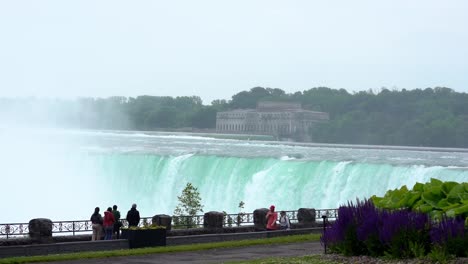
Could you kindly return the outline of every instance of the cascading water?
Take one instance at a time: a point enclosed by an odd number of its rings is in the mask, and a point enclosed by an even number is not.
[[[387,190],[406,185],[411,188],[415,182],[427,182],[431,177],[447,181],[468,181],[468,152],[448,152],[345,148],[305,146],[294,146],[277,143],[224,140],[177,135],[97,132],[87,131],[47,131],[28,136],[30,132],[18,132],[14,136],[2,136],[4,147],[1,151],[2,169],[2,204],[0,222],[26,222],[35,217],[45,217],[57,220],[88,219],[96,205],[102,208],[118,204],[124,216],[132,203],[137,203],[142,216],[150,216],[160,213],[171,214],[178,202],[177,198],[188,181],[199,189],[205,211],[225,211],[229,213],[238,212],[238,203],[243,200],[246,213],[274,203],[278,209],[295,210],[301,207],[334,208],[350,200],[384,194]]]

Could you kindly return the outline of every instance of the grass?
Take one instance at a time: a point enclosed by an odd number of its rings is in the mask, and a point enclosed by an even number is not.
[[[129,256],[164,253],[172,253],[190,251],[208,250],[210,249],[229,248],[242,247],[260,245],[278,244],[293,243],[313,241],[318,241],[320,237],[320,234],[310,234],[306,235],[299,235],[279,237],[264,239],[243,240],[212,243],[208,243],[184,245],[174,246],[158,247],[135,249],[130,249],[106,251],[72,253],[52,255],[38,256],[4,258],[0,260],[0,264],[23,263],[44,262],[59,261],[72,260],[96,258],[101,258]]]
[[[309,256],[296,257],[292,257],[272,258],[267,258],[254,260],[235,262],[228,262],[234,264],[301,264],[305,263],[312,264],[338,264],[339,262],[321,259],[319,255],[307,255]]]

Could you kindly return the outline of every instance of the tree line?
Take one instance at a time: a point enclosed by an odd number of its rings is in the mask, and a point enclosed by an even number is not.
[[[330,113],[330,121],[312,128],[310,132],[314,142],[333,143],[448,147],[468,147],[468,94],[457,92],[449,88],[442,87],[408,90],[391,90],[383,88],[377,92],[370,90],[351,93],[343,89],[333,89],[325,87],[318,87],[300,92],[289,93],[277,88],[255,87],[249,90],[237,93],[229,100],[215,100],[209,105],[204,105],[200,97],[196,96],[169,97],[153,96],[94,98],[62,99],[14,98],[0,98],[0,119],[4,124],[12,123],[30,125],[54,125],[62,127],[94,129],[143,130],[165,130],[214,129],[216,124],[216,112],[237,109],[255,108],[259,101],[271,100],[300,102],[305,110],[321,111]]]

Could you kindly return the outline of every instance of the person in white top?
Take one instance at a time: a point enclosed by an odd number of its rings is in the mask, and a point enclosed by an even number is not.
[[[280,214],[280,220],[279,218],[280,228],[282,230],[290,230],[290,223],[289,219],[286,214],[285,211],[281,211]]]

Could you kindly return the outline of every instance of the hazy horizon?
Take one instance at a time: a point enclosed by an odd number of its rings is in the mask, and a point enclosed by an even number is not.
[[[391,90],[447,87],[459,92],[468,92],[468,31],[467,2],[459,0],[372,1],[368,0],[344,1],[247,1],[223,2],[211,0],[194,1],[142,1],[129,3],[125,1],[63,1],[55,0],[33,1],[0,1],[0,97],[76,98],[81,97],[106,98],[112,96],[135,97],[141,95],[164,96],[200,96],[206,106],[216,99],[230,99],[232,95],[256,86],[278,88],[290,93],[322,86],[337,89],[343,88],[351,92],[373,89],[379,91],[383,86]]]

